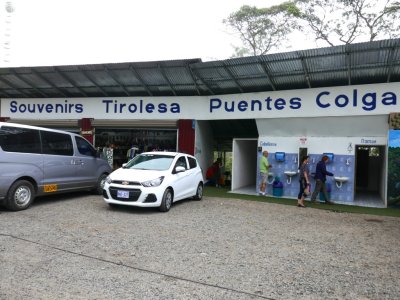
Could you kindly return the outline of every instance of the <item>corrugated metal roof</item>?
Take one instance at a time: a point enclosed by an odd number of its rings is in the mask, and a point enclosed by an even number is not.
[[[104,97],[135,96],[191,96],[241,93],[280,90],[285,90],[357,84],[396,82],[400,81],[400,39],[391,39],[378,41],[331,47],[271,54],[267,55],[203,62],[199,59],[190,59],[169,61],[135,62],[108,64],[6,68],[0,68],[0,98]]]

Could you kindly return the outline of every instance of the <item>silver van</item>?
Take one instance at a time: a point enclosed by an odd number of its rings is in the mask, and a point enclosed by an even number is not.
[[[102,194],[104,180],[112,170],[106,160],[100,158],[100,153],[85,139],[80,135],[64,131],[4,122],[0,122],[0,203],[14,211],[26,209],[30,206],[36,196],[82,190],[93,190],[98,194]]]

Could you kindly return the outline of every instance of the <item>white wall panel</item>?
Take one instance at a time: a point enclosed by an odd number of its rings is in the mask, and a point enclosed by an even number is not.
[[[389,129],[388,119],[388,115],[374,115],[370,116],[360,116],[356,117],[352,116],[336,117],[293,118],[265,119],[256,119],[257,128],[260,136],[276,136],[283,137],[288,136],[292,137],[299,136],[324,136],[335,137],[358,136],[386,136]]]
[[[203,171],[204,180],[205,178],[206,172],[208,168],[213,162],[214,157],[213,156],[213,138],[214,138],[211,126],[210,126],[208,121],[196,121],[195,140],[195,155]]]

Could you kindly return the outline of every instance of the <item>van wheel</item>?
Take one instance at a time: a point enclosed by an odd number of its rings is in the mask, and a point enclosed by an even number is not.
[[[159,210],[162,212],[167,212],[171,208],[173,200],[173,195],[171,189],[166,189],[163,195],[163,196]]]
[[[195,194],[194,199],[199,201],[202,200],[203,194],[203,184],[201,183],[199,183],[196,191],[196,196]]]
[[[103,193],[103,189],[105,182],[106,177],[107,179],[107,174],[102,174],[98,179],[96,186],[95,190],[94,188],[94,193],[98,195],[102,195]]]
[[[33,185],[28,181],[24,180],[20,180],[15,182],[10,188],[8,192],[6,205],[8,209],[15,211],[23,210],[28,208],[34,200],[35,196],[35,191]]]

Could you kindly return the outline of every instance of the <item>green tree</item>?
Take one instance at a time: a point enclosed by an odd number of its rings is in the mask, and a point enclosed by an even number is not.
[[[233,13],[226,19],[223,22],[239,34],[240,39],[243,43],[243,47],[235,47],[235,56],[254,55],[262,55],[268,53],[271,49],[279,47],[287,38],[288,34],[298,27],[296,19],[292,16],[298,16],[299,12],[292,2],[286,2],[280,5],[267,8],[259,8],[248,6],[242,6],[238,11]]]
[[[332,46],[339,44],[349,44],[354,42],[369,41],[386,38],[394,38],[399,36],[400,28],[400,24],[399,20],[400,14],[400,7],[399,3],[392,0],[377,1],[375,0],[297,0],[294,2],[300,13],[295,16],[300,22],[305,31],[309,30],[315,35],[315,39],[323,41]]]
[[[223,22],[238,33],[243,43],[242,47],[235,47],[235,56],[254,55],[263,55],[274,49],[278,49],[284,45],[290,33],[300,30],[304,33],[312,35],[316,41],[322,41],[331,46],[342,44],[349,44],[354,42],[371,41],[387,38],[396,38],[400,36],[400,1],[384,0],[380,1],[372,0],[294,0],[267,8],[259,8],[247,6],[242,6],[238,11],[233,13]]]
[[[389,205],[400,203],[400,148],[396,147],[389,147],[388,152],[388,182],[387,186],[388,188],[387,193],[389,201],[388,202]]]

